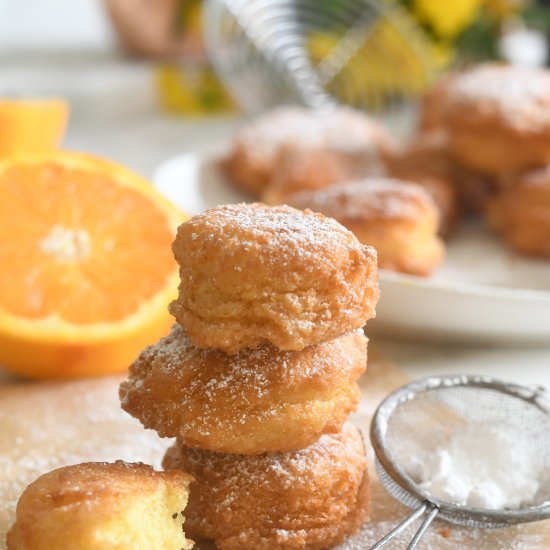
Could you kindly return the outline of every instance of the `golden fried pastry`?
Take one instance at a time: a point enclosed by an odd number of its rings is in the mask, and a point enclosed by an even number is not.
[[[317,443],[302,450],[251,456],[227,455],[175,445],[168,450],[163,462],[164,468],[180,468],[191,473],[196,479],[186,513],[185,529],[197,537],[213,539],[220,550],[247,550],[324,549],[337,544],[356,531],[367,518],[369,505],[369,492],[364,445],[360,433],[352,424],[346,423],[339,434],[322,436]]]
[[[194,543],[186,539],[182,527],[191,477],[181,471],[161,472],[154,471],[152,467],[139,463],[126,463],[118,461],[114,463],[86,463],[60,468],[41,476],[27,487],[18,501],[15,522],[7,537],[7,550],[134,550],[173,550],[190,549]]]
[[[339,169],[347,169],[344,164],[357,162],[363,156],[363,165],[369,158],[374,163],[379,163],[379,157],[385,149],[391,146],[389,137],[382,126],[363,113],[347,107],[338,107],[324,111],[314,111],[306,108],[286,106],[278,108],[265,114],[241,129],[234,139],[231,152],[223,164],[224,171],[231,181],[240,187],[255,194],[262,193],[278,169],[278,159],[282,148],[289,151],[303,147],[310,150],[330,151],[332,159],[329,164],[336,175]],[[297,178],[313,181],[320,176],[319,171],[312,174],[302,170],[297,174],[289,175],[291,181],[297,181]]]
[[[204,348],[218,348],[232,355],[246,347],[255,347],[270,342],[280,349],[300,350],[309,345],[327,340],[361,327],[374,315],[379,294],[375,250],[361,244],[352,233],[333,220],[312,212],[301,212],[287,206],[270,207],[257,203],[224,206],[211,209],[181,225],[173,245],[174,256],[180,265],[181,282],[179,296],[170,306],[170,310],[195,345]]]
[[[334,218],[356,234],[360,241],[374,247],[378,253],[378,261],[380,268],[419,275],[429,275],[441,262],[444,255],[444,245],[437,235],[439,216],[436,206],[428,193],[418,184],[386,178],[367,178],[363,180],[336,185],[320,191],[299,193],[289,199],[290,204],[298,208],[308,208]]]
[[[465,166],[450,155],[448,136],[444,130],[440,130],[418,134],[413,137],[407,147],[387,158],[388,175],[412,181],[421,185],[430,193],[440,210],[441,216],[440,234],[446,235],[451,231],[464,213],[478,213],[484,210],[488,201],[506,187],[506,179],[501,177],[479,172]]]
[[[457,162],[453,162],[453,167],[452,176],[462,209],[467,213],[478,214],[483,213],[486,209],[489,202],[496,196],[509,186],[510,178],[506,174],[498,175],[494,175],[486,174],[476,171],[464,166]]]
[[[488,209],[488,218],[490,223],[503,237],[510,246],[519,252],[527,255],[550,258],[550,168],[544,168],[527,173],[520,178],[516,184],[510,187],[491,202]]]
[[[461,210],[459,202],[458,183],[453,177],[455,164],[449,156],[447,150],[447,141],[443,132],[431,132],[415,136],[407,147],[400,151],[394,153],[392,157],[387,159],[387,171],[390,176],[419,184],[426,190],[436,204],[440,214],[439,234],[446,237],[455,227],[461,216]]]
[[[464,166],[491,175],[520,171],[550,162],[550,71],[539,69],[488,64],[479,66],[455,76],[448,87],[444,106],[451,154]]]
[[[413,135],[409,142],[404,148],[394,150],[392,155],[387,157],[386,164],[388,173],[393,176],[404,179],[408,178],[410,174],[422,173],[442,177],[449,177],[452,170],[453,162],[448,150],[448,139],[445,130],[439,130]]]
[[[438,234],[444,238],[450,235],[457,225],[461,217],[461,209],[459,203],[457,190],[453,181],[448,178],[439,177],[434,175],[424,174],[411,174],[410,181],[419,185],[429,194],[438,210],[439,214],[439,219]]]
[[[446,124],[445,118],[446,114],[446,100],[449,88],[452,84],[453,79],[455,75],[449,74],[438,80],[424,95],[421,100],[419,107],[419,112],[418,129],[422,132],[428,132],[439,131],[445,128]]]
[[[322,189],[334,183],[346,181],[363,177],[369,174],[380,174],[384,171],[379,160],[375,160],[368,156],[364,155],[352,157],[330,149],[291,146],[283,148],[278,156],[277,167],[271,180],[260,197],[265,203],[273,205],[284,204],[288,196],[302,190],[313,190]]]
[[[356,381],[366,368],[366,339],[361,329],[325,342],[310,346],[300,351],[281,351],[269,344],[253,349],[245,349],[232,357],[219,350],[196,348],[188,339],[183,328],[175,324],[170,335],[145,350],[130,368],[130,379],[121,385],[120,394],[123,408],[141,421],[146,428],[153,428],[163,437],[177,437],[188,446],[228,453],[254,454],[303,448],[313,443],[324,433],[339,431],[348,414],[355,410],[360,398],[360,391]]]

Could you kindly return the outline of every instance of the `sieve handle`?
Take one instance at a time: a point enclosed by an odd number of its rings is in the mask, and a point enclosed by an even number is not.
[[[373,546],[369,550],[377,550],[386,546],[386,544],[406,530],[409,525],[419,518],[425,515],[425,517],[406,550],[415,550],[426,531],[439,512],[439,508],[434,504],[428,501],[424,501],[421,505],[392,530]]]

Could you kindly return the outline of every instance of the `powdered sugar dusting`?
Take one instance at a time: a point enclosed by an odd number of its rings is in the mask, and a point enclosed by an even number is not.
[[[470,106],[477,110],[481,109],[496,112],[512,125],[522,126],[550,124],[550,73],[544,70],[524,67],[516,67],[493,65],[483,65],[455,77],[449,87],[448,97],[450,104]],[[470,116],[469,112],[463,116]]]
[[[549,78],[546,72],[537,69],[516,67],[510,67],[493,65],[479,67],[458,76],[454,80],[449,92],[454,99],[475,100],[488,100],[500,103],[510,102],[537,101],[546,100],[548,93],[548,82]]]
[[[305,254],[313,247],[320,243],[332,243],[336,246],[344,244],[351,246],[362,247],[350,232],[334,220],[309,212],[302,212],[286,206],[269,207],[258,203],[250,204],[226,205],[208,210],[205,214],[192,219],[188,222],[191,226],[195,223],[201,223],[207,220],[207,225],[214,230],[208,237],[212,239],[219,233],[228,233],[233,229],[238,228],[241,247],[245,250],[259,243],[263,248],[270,249],[280,246],[283,252],[290,249]],[[195,233],[194,240],[202,236]]]
[[[340,107],[329,112],[308,110],[304,108],[288,106],[278,108],[260,117],[240,131],[236,138],[236,145],[245,149],[250,157],[272,163],[282,146],[301,146],[331,148],[351,153],[363,150],[372,151],[377,145],[381,135],[386,135],[380,125],[362,113],[346,107]]]
[[[372,261],[376,254],[374,249],[360,243],[354,234],[335,220],[318,213],[298,210],[285,205],[269,207],[260,203],[243,204],[215,207],[191,219],[181,227],[174,246],[176,260],[182,264],[187,263],[188,246],[179,247],[180,238],[189,233],[191,241],[195,241],[193,248],[200,249],[198,243],[215,245],[218,258],[228,259],[228,266],[244,268],[251,259],[273,268],[279,275],[279,280],[272,280],[272,288],[277,288],[286,273],[281,273],[281,268],[311,272],[326,270],[343,285],[340,293],[342,298],[349,299],[354,289],[353,284],[347,284],[341,271],[341,264],[347,265],[349,260],[358,261],[368,258]],[[300,274],[290,272],[286,274],[291,278]],[[316,292],[313,287],[304,291]],[[371,268],[367,261],[365,269]],[[362,293],[364,289],[355,289]]]
[[[369,178],[335,185],[319,191],[298,193],[290,197],[289,202],[293,206],[307,208],[341,220],[398,219],[418,219],[427,209],[434,208],[433,201],[427,192],[420,186],[413,183],[386,178]]]
[[[191,471],[203,471],[223,481],[220,485],[223,489],[223,499],[210,503],[218,509],[217,513],[222,513],[234,502],[238,499],[245,487],[269,484],[279,489],[294,487],[312,487],[312,480],[333,470],[341,470],[346,463],[355,464],[366,464],[363,445],[360,434],[354,426],[349,422],[344,425],[341,433],[324,435],[314,444],[302,450],[249,456],[228,455],[187,448],[183,451],[185,456],[184,463],[188,464]],[[179,450],[173,448],[175,463],[170,463],[171,468],[177,465]],[[362,476],[361,470],[354,474]]]
[[[122,406],[140,419],[146,426],[155,428],[163,435],[184,435],[196,431],[207,437],[212,429],[226,431],[225,437],[230,438],[232,425],[252,422],[256,424],[263,419],[276,416],[283,406],[304,388],[308,387],[309,399],[319,399],[327,389],[330,394],[342,384],[349,385],[366,367],[366,358],[358,351],[352,355],[346,352],[350,335],[354,345],[357,337],[364,339],[364,335],[359,330],[332,341],[313,346],[301,352],[284,351],[268,345],[253,349],[247,348],[232,357],[216,349],[201,349],[191,344],[182,326],[174,325],[170,334],[157,344],[146,349],[131,368],[130,377],[121,387]]]
[[[546,166],[546,167],[535,169],[524,174],[519,181],[521,188],[529,187],[538,189],[546,192],[546,196],[550,198],[550,166]],[[550,216],[550,209],[548,213]]]

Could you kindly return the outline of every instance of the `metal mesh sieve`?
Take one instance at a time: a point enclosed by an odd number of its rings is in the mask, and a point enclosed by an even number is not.
[[[426,516],[409,547],[414,549],[435,516],[450,522],[473,527],[492,528],[550,518],[550,401],[542,388],[529,388],[480,376],[451,375],[443,377],[433,377],[412,383],[395,391],[382,402],[376,412],[371,425],[371,440],[375,451],[377,470],[382,483],[392,496],[407,506],[417,509],[372,549],[379,549],[421,516]],[[530,445],[524,452],[531,452],[543,461],[544,479],[540,479],[540,488],[533,502],[519,509],[488,510],[472,508],[439,500],[428,493],[414,477],[415,464],[421,464],[457,430],[472,423],[509,422],[520,426]]]
[[[232,95],[244,111],[252,115],[281,104],[300,103],[312,107],[321,107],[336,101],[375,112],[416,95],[425,88],[436,72],[433,55],[425,36],[412,19],[398,4],[383,0],[207,0],[205,7],[205,42],[213,66]]]

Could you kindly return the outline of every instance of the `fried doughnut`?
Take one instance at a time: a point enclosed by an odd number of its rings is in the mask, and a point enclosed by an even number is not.
[[[356,381],[366,368],[366,338],[360,330],[296,351],[281,351],[269,344],[259,348],[243,350],[232,357],[218,350],[197,348],[191,344],[182,327],[175,325],[170,335],[145,350],[130,368],[130,379],[121,385],[120,394],[123,408],[141,421],[146,428],[153,428],[163,437],[179,437],[183,444],[219,452],[249,454],[300,449],[314,443],[324,433],[339,431],[349,413],[355,410],[360,398],[360,391]]]
[[[427,192],[418,184],[386,178],[367,178],[363,180],[332,186],[322,191],[299,193],[289,199],[290,204],[298,208],[308,208],[334,218],[356,234],[360,241],[374,247],[378,253],[378,261],[380,268],[418,275],[429,275],[441,262],[444,255],[444,245],[437,235],[439,216],[436,206]]]
[[[453,181],[449,178],[445,178],[433,175],[417,173],[419,174],[411,174],[410,181],[419,185],[429,194],[438,210],[439,214],[439,219],[438,234],[444,238],[448,237],[456,227],[462,215],[462,210],[459,203],[457,190]]]
[[[453,163],[453,170],[452,175],[458,195],[461,207],[466,213],[475,214],[482,214],[491,200],[509,186],[510,179],[509,174],[491,175],[482,173],[471,169],[457,162]]]
[[[404,148],[394,150],[392,155],[387,158],[386,164],[388,173],[395,177],[406,179],[410,173],[422,173],[442,177],[449,177],[452,170],[453,162],[448,150],[448,137],[444,130],[437,130],[413,135],[408,144]]]
[[[193,542],[186,539],[182,527],[191,477],[181,471],[158,472],[146,464],[117,462],[113,463],[84,463],[57,469],[43,475],[28,486],[19,499],[16,512],[16,521],[7,535],[7,550],[119,550],[123,549],[142,550],[160,549],[169,550],[191,549]]]
[[[270,207],[258,203],[223,206],[211,209],[181,225],[173,245],[174,256],[180,265],[180,296],[170,305],[170,311],[185,329],[190,340],[198,347],[220,349],[232,355],[244,348],[255,347],[270,342],[280,349],[298,350],[362,327],[374,314],[379,295],[375,252],[372,248],[361,245],[354,235],[335,221],[313,212],[301,212],[287,206]]]
[[[415,136],[409,145],[400,151],[394,153],[392,157],[387,159],[387,171],[390,176],[419,184],[429,193],[438,208],[440,215],[439,235],[448,236],[457,224],[462,214],[458,191],[459,187],[458,183],[454,178],[454,163],[448,154],[445,133],[437,131]]]
[[[451,154],[466,167],[492,175],[520,171],[546,164],[550,159],[550,71],[539,69],[488,64],[482,65],[455,76],[448,87],[445,104],[447,128]]]
[[[278,167],[278,158],[282,147],[289,151],[303,147],[316,150],[330,151],[332,158],[332,169],[343,168],[347,162],[356,162],[360,158],[371,159],[375,164],[386,148],[391,147],[390,139],[385,130],[381,125],[363,113],[347,107],[338,107],[325,111],[315,111],[304,108],[287,106],[278,108],[265,114],[241,129],[235,136],[230,154],[223,164],[223,169],[230,180],[240,187],[255,194],[260,194],[270,182]],[[319,173],[310,174],[303,171],[297,175],[306,179],[319,177]]]
[[[445,128],[446,124],[446,100],[449,88],[452,84],[454,74],[448,74],[436,82],[422,97],[419,107],[419,114],[418,127],[421,132],[429,132],[438,131]]]
[[[190,448],[176,444],[167,451],[163,464],[165,468],[180,468],[191,473],[197,481],[190,496],[185,527],[191,534],[201,538],[213,539],[220,550],[246,550],[323,549],[337,544],[356,531],[367,518],[369,505],[369,490],[364,443],[358,430],[347,422],[339,434],[325,435],[315,444],[302,450],[251,456],[228,455]]]
[[[506,178],[479,172],[465,166],[450,154],[448,136],[446,132],[441,130],[414,135],[407,147],[387,158],[388,175],[412,181],[421,185],[429,192],[439,208],[442,218],[440,231],[441,235],[447,235],[460,219],[463,213],[478,213],[484,210],[489,200],[506,187]]]
[[[381,174],[384,170],[381,165],[381,161],[373,159],[366,155],[352,157],[330,149],[291,146],[283,148],[278,156],[277,168],[274,172],[272,179],[266,187],[260,198],[266,203],[273,205],[284,204],[288,196],[301,190],[313,190],[322,189],[334,183],[360,178],[370,174]]]
[[[532,171],[520,177],[516,184],[510,187],[491,202],[488,209],[488,218],[490,223],[502,236],[507,243],[517,251],[523,254],[538,257],[550,258],[550,168],[546,168]]]

